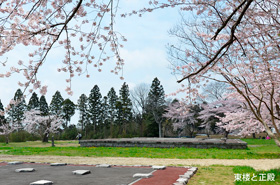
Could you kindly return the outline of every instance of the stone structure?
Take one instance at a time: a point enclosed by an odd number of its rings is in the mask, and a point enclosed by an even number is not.
[[[137,173],[133,175],[133,178],[149,178],[153,176],[152,173],[144,173],[146,174],[142,173]]]
[[[33,172],[36,170],[33,168],[23,168],[19,169],[16,169],[15,172]]]
[[[35,182],[30,183],[30,185],[51,185],[54,183],[52,181],[44,180],[40,180]]]
[[[78,175],[84,175],[92,173],[89,171],[91,170],[76,170],[72,172],[73,174]]]
[[[50,166],[66,166],[68,164],[64,163],[51,163]]]
[[[12,161],[14,162],[10,162],[7,164],[12,165],[19,165],[24,163],[20,161]]]
[[[234,149],[246,149],[247,147],[247,143],[238,139],[214,139],[192,138],[122,138],[120,139],[105,139],[85,140],[81,140],[80,142],[80,146],[83,147],[144,147],[165,148],[184,147],[191,148],[211,148]]]

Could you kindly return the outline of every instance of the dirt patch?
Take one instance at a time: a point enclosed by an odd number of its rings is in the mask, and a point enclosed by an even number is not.
[[[13,161],[36,162],[43,162],[52,163],[57,162],[73,164],[101,164],[124,165],[154,165],[177,166],[207,166],[214,165],[237,166],[250,166],[257,170],[266,170],[280,168],[280,159],[249,159],[245,160],[239,159],[170,159],[148,158],[133,158],[111,157],[79,157],[57,156],[38,156],[34,155],[30,156],[22,156],[4,155],[0,155],[0,161]]]

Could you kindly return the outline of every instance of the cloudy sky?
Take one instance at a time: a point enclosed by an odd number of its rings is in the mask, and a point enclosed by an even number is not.
[[[70,97],[65,91],[67,84],[65,80],[67,77],[65,74],[57,72],[57,68],[61,63],[58,56],[65,55],[58,50],[53,50],[39,75],[43,84],[48,86],[48,91],[46,95],[49,104],[53,95],[59,89],[64,99],[69,98],[75,103],[82,93],[88,95],[93,86],[97,84],[99,87],[103,96],[105,96],[112,86],[118,92],[121,86],[124,82],[128,83],[130,90],[134,88],[137,84],[144,83],[151,84],[152,80],[156,77],[160,80],[167,94],[174,92],[179,88],[179,84],[177,84],[175,76],[172,75],[168,65],[166,50],[166,44],[176,41],[168,35],[168,30],[174,26],[180,19],[177,9],[160,10],[150,13],[144,14],[140,19],[137,15],[125,18],[118,17],[116,21],[116,29],[129,40],[125,43],[125,47],[121,51],[121,56],[125,59],[124,74],[123,72],[124,80],[120,80],[119,76],[109,73],[113,66],[106,62],[102,72],[98,72],[95,68],[91,68],[91,78],[85,78],[85,76],[75,77],[72,82],[72,87],[74,94]],[[21,76],[16,75],[9,78],[0,79],[1,87],[0,98],[5,107],[13,97],[15,92],[19,87],[17,84]],[[145,3],[141,0],[122,0],[120,6],[119,13],[141,8]],[[8,57],[8,62],[18,61],[19,59],[24,60],[27,52],[31,48],[21,48],[14,51],[5,57]],[[31,96],[28,94],[27,102]],[[0,72],[7,70],[2,68]],[[76,122],[75,118],[72,123]]]

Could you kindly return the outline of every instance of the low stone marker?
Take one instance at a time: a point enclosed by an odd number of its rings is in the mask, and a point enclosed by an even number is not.
[[[133,175],[133,178],[149,178],[153,176],[151,173],[146,174],[142,173],[137,173]]]
[[[44,180],[40,180],[35,182],[30,183],[30,185],[51,185],[54,183],[52,181]]]
[[[89,170],[76,170],[72,172],[73,174],[78,175],[85,175],[91,173]]]
[[[16,169],[15,172],[33,172],[36,170],[33,168],[23,168],[19,169]]]
[[[23,164],[23,162],[17,161],[14,161],[12,162],[7,163],[10,165],[16,165]]]
[[[98,164],[100,165],[96,165],[96,167],[105,168],[110,168],[112,166],[108,164]]]
[[[167,167],[165,166],[152,166],[152,169],[157,170],[163,170]]]
[[[50,166],[66,166],[68,164],[64,163],[51,163]]]
[[[174,185],[186,185],[183,183],[176,182],[174,183],[172,184]]]
[[[183,175],[179,175],[179,178],[183,178],[188,179],[192,177],[192,174],[188,174],[186,173]]]
[[[179,180],[178,178],[176,182],[183,184],[187,184],[188,180],[189,179],[183,178],[179,178]]]
[[[191,168],[187,170],[189,171],[193,171],[191,172],[196,173],[198,169],[197,167],[191,167]]]

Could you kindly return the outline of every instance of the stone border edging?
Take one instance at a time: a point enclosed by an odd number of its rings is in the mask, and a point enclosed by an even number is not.
[[[178,179],[177,180],[174,184],[173,182],[173,185],[183,185],[187,184],[189,179],[197,172],[198,168],[196,167],[190,167],[187,172],[183,175],[180,175],[180,178]]]

